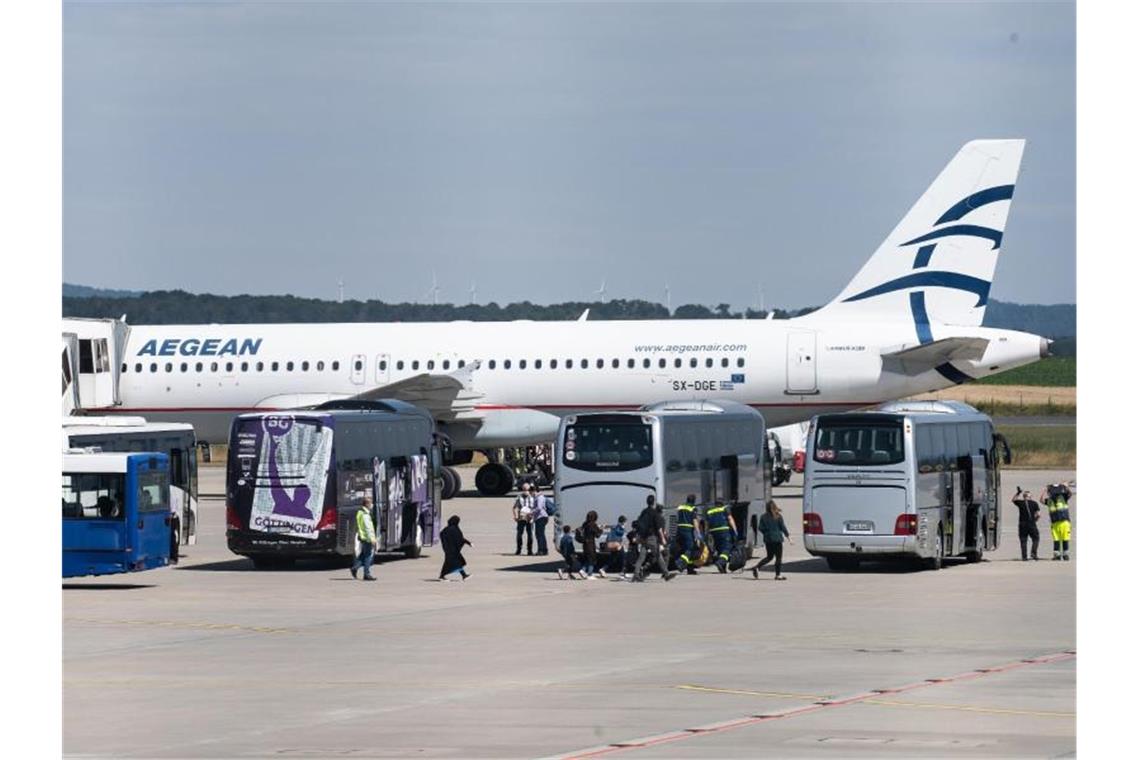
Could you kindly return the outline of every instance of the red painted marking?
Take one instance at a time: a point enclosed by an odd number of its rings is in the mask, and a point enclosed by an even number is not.
[[[976,679],[995,673],[1005,672],[1033,665],[1047,664],[1076,658],[1075,649],[1062,652],[986,668],[972,670],[953,676],[931,679],[889,689],[876,689],[847,697],[778,712],[750,716],[736,721],[728,721],[678,732],[670,732],[635,740],[636,743],[618,742],[601,748],[584,750],[560,756],[563,760],[598,757],[634,749],[641,749],[704,735],[728,731],[773,720],[787,718],[827,709],[858,703],[887,693],[891,694],[955,682]]]

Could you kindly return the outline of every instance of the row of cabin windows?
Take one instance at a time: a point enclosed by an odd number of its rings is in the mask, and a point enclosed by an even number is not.
[[[224,372],[233,373],[236,367],[242,372],[264,372],[267,366],[264,362],[224,362]],[[217,372],[222,365],[218,362],[197,362],[193,364],[193,372]],[[552,370],[559,368],[560,360],[551,358],[544,366],[544,359],[536,359],[530,366],[539,370],[546,367]],[[161,364],[152,361],[149,365],[149,372],[159,372],[160,365],[166,373],[175,372],[172,361]],[[698,357],[690,357],[688,365],[691,369],[702,366]],[[296,371],[296,362],[283,362],[284,372]],[[281,370],[282,363],[274,361],[268,364],[269,371],[276,372]],[[191,372],[191,365],[185,361],[178,364],[179,372]],[[566,370],[574,368],[575,360],[567,358],[561,361]],[[301,361],[298,369],[304,373],[311,369],[310,361]],[[395,371],[404,371],[406,364],[404,360],[397,360],[394,364]],[[598,369],[606,368],[606,360],[598,357],[593,364]],[[490,371],[499,368],[499,362],[491,358],[486,365]],[[578,361],[580,369],[589,369],[590,359],[583,358]],[[409,362],[411,371],[419,371],[421,364],[419,359]],[[614,357],[610,362],[611,369],[619,369],[622,363],[620,359]],[[451,370],[451,360],[445,359],[440,362],[441,370]],[[515,366],[509,358],[501,362],[502,369],[508,370]],[[714,368],[715,360],[708,356],[703,363],[704,368]],[[642,368],[649,369],[654,365],[651,359],[645,357],[641,363]],[[657,368],[666,369],[669,363],[666,358],[658,358]],[[684,360],[677,356],[672,363],[674,368],[683,368]],[[388,370],[388,360],[380,360],[377,367],[382,372]],[[436,360],[428,360],[424,363],[426,370],[435,370]],[[632,369],[638,365],[635,359],[629,357],[625,363],[627,368]],[[729,357],[721,357],[719,366],[727,369],[730,365]],[[325,361],[317,361],[313,367],[318,372],[325,370]],[[528,369],[528,360],[522,359],[517,362],[517,369]],[[353,370],[359,372],[363,370],[363,361],[355,360]],[[133,368],[136,373],[144,373],[144,363],[136,363]],[[743,357],[738,357],[735,362],[736,368],[742,368],[746,365]],[[333,361],[328,367],[333,371],[339,371],[340,361]],[[466,361],[461,359],[456,362],[457,369],[465,367]],[[124,363],[121,368],[124,373],[128,372],[128,364]]]
[[[604,369],[608,363],[605,358],[597,358],[592,364],[597,369]],[[608,362],[611,369],[619,369],[622,365],[622,359],[613,358]],[[697,357],[691,357],[688,362],[689,368],[699,368],[702,363]],[[551,358],[545,366],[552,370],[559,368],[560,360]],[[590,359],[583,358],[577,361],[580,369],[588,369],[591,365]],[[676,356],[671,363],[674,368],[681,368],[686,364],[682,358]],[[713,368],[717,362],[711,357],[706,357],[702,365],[706,368]],[[565,369],[572,369],[575,365],[575,360],[567,358],[561,362]],[[626,369],[633,369],[637,367],[637,362],[633,357],[625,360]],[[663,369],[669,367],[669,360],[660,357],[657,361],[657,367]],[[642,358],[641,368],[648,369],[654,365],[650,358]],[[535,369],[544,369],[544,359],[536,359],[531,366]],[[499,366],[495,358],[487,361],[487,369],[494,370]],[[518,360],[517,369],[528,369],[528,359]],[[512,360],[506,359],[501,362],[502,369],[512,369]],[[735,362],[735,367],[742,368],[746,365],[743,357],[738,357]],[[720,366],[727,369],[730,365],[730,359],[722,356]]]
[[[218,372],[224,365],[224,372],[231,373],[235,371],[247,372],[251,371],[262,372],[267,369],[272,372],[280,371],[283,365],[285,372],[293,372],[299,366],[299,371],[306,372],[312,369],[319,372],[325,370],[326,364],[323,360],[311,364],[308,360],[297,363],[290,361],[282,363],[274,361],[268,364],[260,361],[253,363],[244,361],[239,363],[231,362],[220,363],[216,362],[205,363],[197,362],[192,365],[186,362],[178,363],[178,372]],[[159,371],[160,365],[166,373],[175,372],[175,363],[167,362],[163,364],[152,362],[149,366],[149,371],[153,373]],[[137,362],[134,366],[134,372],[141,374],[144,370],[144,365]],[[339,371],[340,361],[333,361],[328,366],[333,371]],[[128,365],[124,363],[121,368],[125,374],[128,370]]]

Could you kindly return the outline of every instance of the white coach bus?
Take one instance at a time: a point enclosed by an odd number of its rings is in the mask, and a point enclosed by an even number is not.
[[[1011,460],[1005,437],[995,433],[991,419],[963,402],[890,402],[874,411],[819,415],[813,419],[809,435],[803,494],[804,547],[810,554],[825,558],[832,570],[855,569],[862,560],[905,558],[920,560],[931,569],[940,569],[944,557],[963,556],[974,563],[999,546],[1000,533],[1000,465]]]
[[[555,537],[559,537],[562,525],[580,526],[589,510],[597,510],[600,524],[613,525],[622,514],[632,522],[646,505],[646,496],[652,493],[663,506],[670,536],[676,528],[676,507],[692,494],[699,505],[710,506],[718,501],[729,504],[734,520],[752,548],[756,533],[748,528],[762,512],[768,492],[767,469],[764,458],[767,442],[764,418],[754,409],[730,400],[665,402],[642,407],[639,411],[569,415],[562,420],[555,443]]]

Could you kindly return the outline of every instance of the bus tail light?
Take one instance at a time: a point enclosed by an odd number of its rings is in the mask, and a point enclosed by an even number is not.
[[[805,535],[818,534],[823,534],[823,525],[821,517],[818,513],[807,512],[803,514],[803,531]]]
[[[235,509],[232,505],[227,503],[226,508],[226,523],[227,529],[238,530],[242,529],[240,522]]]
[[[897,517],[894,530],[894,535],[917,535],[918,522],[918,518],[916,514],[902,514]]]
[[[337,510],[334,508],[324,510],[316,528],[317,532],[324,530],[335,529],[336,525]]]

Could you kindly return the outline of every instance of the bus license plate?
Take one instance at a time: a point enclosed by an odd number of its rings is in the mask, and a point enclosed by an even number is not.
[[[873,532],[873,523],[869,521],[849,521],[845,523],[846,532]]]

